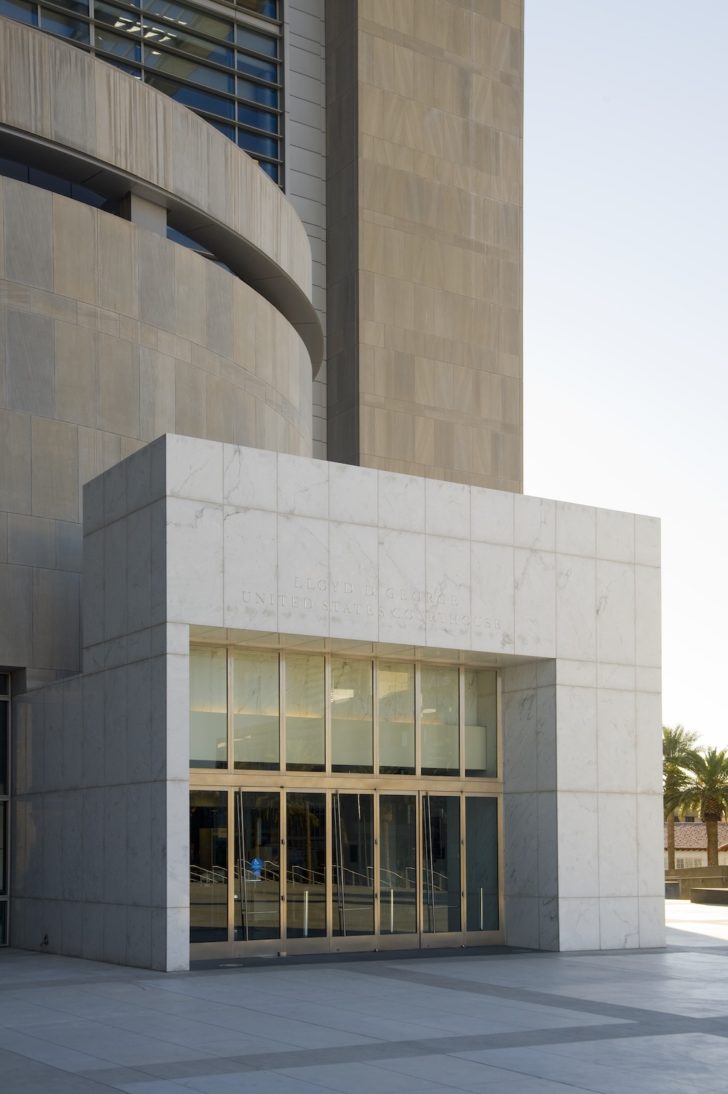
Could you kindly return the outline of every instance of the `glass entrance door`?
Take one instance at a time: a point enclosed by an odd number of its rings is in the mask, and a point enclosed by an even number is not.
[[[374,935],[374,825],[373,794],[343,793],[336,791],[332,796],[333,936],[339,938]]]
[[[329,842],[327,836],[327,821],[326,798],[325,793],[289,792],[286,796],[286,843],[285,847],[286,869],[286,931],[288,939],[326,938],[327,934],[327,889]]]
[[[191,791],[191,943],[213,947],[222,954],[331,951],[380,948],[437,947],[500,939],[498,801],[495,796],[432,791],[327,789],[315,790],[272,788]]]
[[[280,938],[280,795],[276,792],[246,792],[234,791],[235,810],[234,915],[233,931],[235,941],[249,941]]]
[[[425,792],[422,796],[422,896],[424,908],[423,934],[450,934],[461,932],[461,909],[462,897],[460,872],[461,854],[461,838],[460,797],[455,795],[448,796],[436,795]]]
[[[415,936],[418,928],[417,813],[417,794],[381,794],[379,798],[379,900],[380,935],[385,936]]]

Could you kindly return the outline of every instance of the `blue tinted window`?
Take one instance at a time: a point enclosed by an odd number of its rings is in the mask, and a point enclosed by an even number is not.
[[[89,4],[88,0],[53,0],[54,4],[70,11],[79,13],[88,16],[89,14]]]
[[[95,29],[95,44],[97,49],[134,61],[141,61],[141,44],[132,37],[122,37],[108,32],[97,25]]]
[[[147,14],[156,16],[172,31],[184,33],[194,32],[225,41],[232,41],[234,34],[234,24],[207,11],[164,0],[147,0],[144,5],[144,9]]]
[[[275,63],[264,61],[245,54],[239,53],[237,59],[237,66],[238,70],[252,76],[267,80],[273,82],[277,82],[278,78],[278,68]]]
[[[34,26],[38,24],[37,10],[35,6],[20,0],[0,0],[0,15],[6,16],[11,19]]]
[[[266,106],[278,108],[278,91],[274,89],[270,88],[239,78],[238,81],[238,95],[244,99],[248,99]]]
[[[219,43],[209,42],[196,36],[159,23],[151,23],[145,20],[144,25],[144,35],[145,45],[151,48],[157,46],[178,50],[201,59],[233,68],[234,51],[231,47]]]
[[[26,182],[28,181],[28,169],[26,165],[14,161],[0,156],[0,176],[6,177]]]
[[[241,7],[258,14],[273,18],[278,18],[278,0],[236,0],[237,4]]]
[[[279,165],[268,163],[260,163],[261,168],[274,182],[279,183]]]
[[[42,170],[31,167],[28,173],[28,180],[31,185],[60,194],[64,196],[71,197],[71,183],[67,180]]]
[[[180,81],[185,80],[195,82],[220,92],[234,94],[235,86],[233,77],[225,72],[192,63],[189,59],[177,57],[149,47],[145,39],[144,52],[144,59],[146,67],[177,77]]]
[[[238,134],[238,143],[240,147],[254,154],[277,158],[278,154],[278,144],[277,140],[257,135],[241,130]]]
[[[104,58],[107,63],[132,76],[138,79],[141,79],[141,70],[116,59],[110,56],[108,58]]]
[[[238,119],[241,123],[271,132],[277,134],[279,130],[279,116],[251,106],[239,105],[238,110]]]
[[[146,82],[174,99],[178,102],[197,110],[212,113],[225,118],[234,119],[234,102],[223,99],[216,95],[191,86],[186,86],[156,75],[147,75]]]
[[[234,126],[224,124],[210,119],[208,123],[230,140],[235,141],[236,132]]]
[[[105,25],[123,35],[129,35],[130,39],[137,39],[141,37],[142,26],[140,17],[133,13],[129,13],[104,2],[95,2],[95,17],[97,25]]]
[[[275,58],[278,56],[278,39],[269,35],[260,34],[239,25],[236,29],[236,40],[237,44],[249,50]]]
[[[41,19],[41,28],[45,30],[77,42],[88,43],[90,39],[89,25],[79,21],[42,8]]]

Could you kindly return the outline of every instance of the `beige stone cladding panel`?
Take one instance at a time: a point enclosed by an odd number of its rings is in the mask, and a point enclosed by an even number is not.
[[[521,4],[497,0],[464,3],[447,0],[359,0],[359,320],[359,378],[361,462],[369,466],[517,491],[522,489],[522,75]]]
[[[311,455],[311,362],[302,341],[284,317],[244,282],[187,249],[104,212],[10,179],[0,179],[0,584],[4,624],[0,636],[0,664],[28,667],[30,683],[39,683],[79,668],[80,486],[160,434],[172,432],[305,455]]]
[[[212,127],[180,104],[71,46],[18,23],[0,18],[0,123],[114,167],[136,180],[202,212],[268,257],[311,300],[311,252],[304,226],[278,187],[259,169],[258,164]]]

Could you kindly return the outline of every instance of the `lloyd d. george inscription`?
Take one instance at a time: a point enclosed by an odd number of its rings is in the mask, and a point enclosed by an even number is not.
[[[373,584],[350,581],[332,581],[295,576],[292,591],[276,593],[250,590],[242,590],[242,602],[247,605],[284,608],[343,616],[423,622],[444,627],[452,626],[461,627],[472,626],[481,631],[502,632],[503,628],[500,619],[484,616],[472,616],[462,610],[457,597],[444,593],[439,594],[389,585],[381,586],[377,596],[377,588]]]

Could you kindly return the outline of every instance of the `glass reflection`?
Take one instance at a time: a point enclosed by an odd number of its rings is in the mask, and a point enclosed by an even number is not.
[[[373,799],[371,794],[346,794],[334,793],[332,802],[333,876],[334,936],[341,936],[373,934],[374,929]]]
[[[190,767],[223,768],[227,766],[227,655],[225,649],[202,649],[192,648],[190,654]]]
[[[38,24],[38,19],[37,8],[35,4],[26,3],[21,0],[0,0],[0,16],[6,16],[15,21],[35,26]]]
[[[466,929],[470,931],[497,930],[499,925],[498,888],[498,837],[497,802],[496,798],[466,797]]]
[[[226,100],[210,92],[194,87],[178,83],[163,76],[152,74],[147,74],[146,81],[149,85],[162,92],[180,103],[198,111],[207,112],[229,119],[234,119],[234,103],[232,99]]]
[[[190,791],[190,942],[223,941],[227,939],[227,902],[228,882],[227,859],[227,793],[223,791]]]
[[[415,674],[414,665],[391,663],[381,663],[378,667],[379,771],[386,774],[415,774]]]
[[[147,67],[170,75],[182,81],[188,81],[208,87],[215,91],[230,94],[234,94],[234,78],[228,74],[213,68],[209,68],[187,58],[165,53],[159,50],[151,49],[145,42],[144,59]]]
[[[286,800],[287,850],[287,935],[293,938],[326,936],[326,824],[325,795],[321,793],[289,793]]]
[[[425,794],[423,798],[423,851],[424,859],[422,867],[424,914],[424,930],[431,933],[452,932],[461,930],[460,833],[460,802],[457,796],[437,796]]]
[[[417,932],[416,799],[414,795],[381,795],[379,801],[380,831],[380,934],[403,934]]]
[[[279,655],[274,653],[250,651],[242,652],[233,653],[233,706],[234,762],[236,768],[274,769],[279,767]]]
[[[253,154],[261,155],[273,158],[278,155],[278,143],[276,139],[261,136],[241,130],[239,134],[239,138],[238,143],[240,147]]]
[[[466,670],[464,676],[465,758],[465,775],[473,777],[497,777],[496,671],[492,670]]]
[[[286,765],[288,770],[324,771],[325,763],[325,692],[324,659],[321,655],[304,655],[292,654],[287,656],[285,674],[286,744]]]
[[[367,773],[373,771],[373,720],[372,665],[371,661],[347,661],[331,658],[331,725],[332,771],[337,772],[356,772]]]
[[[180,35],[192,31],[226,41],[233,41],[234,25],[231,21],[224,20],[216,16],[211,12],[203,9],[190,7],[168,0],[145,0],[144,7],[146,14],[156,16],[163,22],[169,34]]]
[[[53,34],[81,43],[88,43],[90,39],[90,30],[88,24],[46,9],[41,9],[41,28]]]
[[[276,938],[280,936],[280,802],[278,792],[249,792],[236,791],[235,799],[235,940],[248,940]]]
[[[421,673],[422,708],[421,712],[422,738],[422,774],[436,776],[457,776],[459,772],[459,681],[457,668],[422,665]]]

